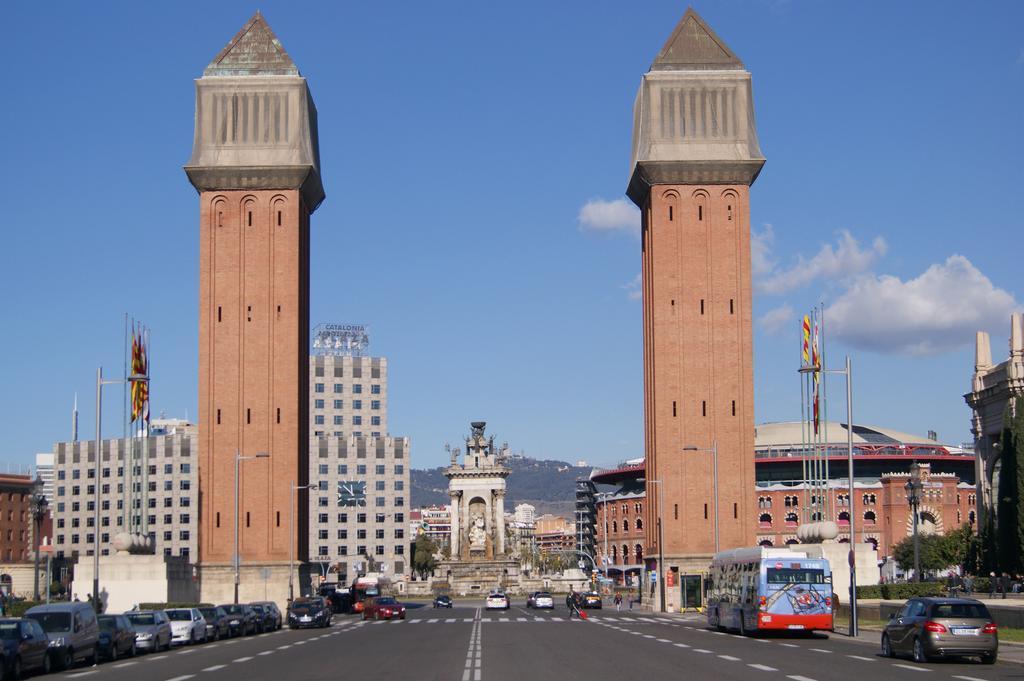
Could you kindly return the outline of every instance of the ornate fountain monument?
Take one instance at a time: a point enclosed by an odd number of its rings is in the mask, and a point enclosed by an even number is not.
[[[519,583],[520,563],[507,554],[504,510],[505,482],[511,470],[504,464],[508,453],[507,444],[497,449],[493,438],[485,435],[485,421],[471,422],[471,434],[465,438],[465,452],[464,457],[458,448],[450,448],[450,464],[444,473],[449,481],[449,494],[451,501],[451,514],[450,559],[441,562],[437,574],[448,582],[449,589],[457,594],[481,592],[497,587],[517,589]]]

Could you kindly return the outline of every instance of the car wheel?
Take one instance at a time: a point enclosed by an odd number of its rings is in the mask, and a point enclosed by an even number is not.
[[[928,657],[924,650],[924,645],[919,637],[914,639],[913,648],[913,660],[917,663],[924,663],[928,661]]]
[[[15,679],[21,679],[21,659],[17,656],[12,662],[9,669],[10,673],[10,678]]]
[[[46,654],[43,656],[42,667],[41,675],[47,675],[51,673],[52,669],[52,660],[50,654]]]
[[[92,652],[90,656],[87,660],[89,666],[94,666],[98,665],[99,661],[99,655],[98,646],[94,646]]]
[[[65,651],[62,657],[61,669],[69,669],[73,666],[74,662],[74,653],[73,649],[69,648],[65,650]]]
[[[883,634],[881,641],[881,652],[882,656],[889,658],[895,657],[891,642],[887,634]]]
[[[117,643],[112,641],[109,657],[111,662],[116,662],[118,658]]]
[[[129,656],[134,658],[137,654],[138,653],[137,646],[136,642],[133,640],[129,651]]]
[[[986,654],[981,656],[981,661],[983,664],[990,665],[995,664],[997,660],[997,653],[992,653],[990,654]]]

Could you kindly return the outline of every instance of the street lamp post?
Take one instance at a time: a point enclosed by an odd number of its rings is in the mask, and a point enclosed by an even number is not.
[[[720,550],[719,500],[718,483],[718,462],[717,439],[713,439],[711,448],[702,448],[695,446],[684,446],[682,451],[707,452],[712,454],[713,462],[713,504],[714,526],[714,548],[716,555]]]
[[[258,458],[269,458],[270,454],[266,452],[259,452],[252,456],[242,456],[240,450],[236,449],[235,458],[234,493],[234,596],[233,604],[238,604],[239,596],[240,572],[239,525],[239,482],[240,462],[246,460],[250,460]]]
[[[41,545],[41,524],[46,512],[48,503],[42,489],[43,484],[41,479],[37,477],[34,483],[30,509],[33,521],[34,567],[34,597],[35,601],[40,601],[39,574],[39,557]]]
[[[98,367],[96,382],[96,417],[95,438],[94,477],[93,542],[93,589],[92,593],[94,608],[100,603],[99,586],[100,527],[100,506],[102,439],[101,431],[102,417],[102,387],[105,385],[124,384],[127,379],[115,379],[111,380],[103,379],[102,367]],[[133,462],[129,462],[129,467]]]
[[[914,569],[914,581],[920,582],[920,563],[919,540],[918,528],[921,482],[916,469],[911,473],[911,478],[905,485],[908,503],[912,509],[913,517],[913,529]]]
[[[314,489],[318,486],[312,484],[304,485],[295,485],[293,481],[290,486],[289,526],[290,535],[289,550],[290,550],[289,567],[289,601],[293,600],[294,596],[293,577],[294,570],[295,524],[294,518],[295,498],[295,491]]]

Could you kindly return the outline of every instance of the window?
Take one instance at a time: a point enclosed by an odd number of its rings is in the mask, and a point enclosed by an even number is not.
[[[190,497],[186,496],[182,496],[179,501],[179,506],[184,507],[189,507],[190,505]]]
[[[328,497],[322,496],[318,498],[318,506],[323,507],[327,507],[329,506],[328,501]]]
[[[400,544],[395,547],[395,555],[404,555],[404,546]],[[403,564],[401,561],[396,561],[395,565],[395,569],[396,573],[401,573]]]
[[[166,541],[172,541],[173,539],[173,532],[171,531],[164,531],[163,534],[163,540]]]
[[[386,515],[382,513],[379,513],[375,514],[375,521],[378,523],[384,523],[386,520]]]
[[[163,501],[163,505],[165,508],[169,508],[173,506],[173,497],[165,497]],[[119,501],[119,509],[120,507],[120,499]]]
[[[341,394],[343,391],[343,385],[338,383],[337,383],[333,385],[333,390],[335,394]]]
[[[400,480],[396,480],[394,483],[394,490],[397,491],[403,491],[404,489],[404,481]]]
[[[164,488],[163,486],[164,491],[172,491],[173,489],[173,481],[171,480],[165,480],[164,483]]]
[[[384,551],[385,547],[382,545],[377,545],[375,548],[375,554],[378,555],[384,555]]]
[[[397,523],[403,523],[404,521],[404,514],[402,513],[395,513],[394,516],[394,521]]]
[[[179,483],[179,489],[183,491],[187,491],[190,490],[190,481],[188,480],[180,480]]]
[[[173,464],[168,463],[164,465],[164,469],[163,470],[164,474],[169,475],[173,473]]]
[[[339,475],[347,475],[348,471],[348,468],[346,464],[339,464],[337,467],[337,471]]]
[[[352,403],[352,409],[355,410],[361,410],[362,408],[362,401],[360,400],[353,400]]]
[[[326,556],[325,557],[329,555],[327,546],[319,546],[318,553],[318,555],[322,556]]]
[[[367,471],[367,468],[365,464],[358,464],[357,467],[357,475],[365,475]]]
[[[328,530],[326,529],[320,529],[318,532],[318,538],[322,540],[324,540],[328,539]]]
[[[314,421],[315,425],[324,425],[325,422],[324,415],[320,414],[318,414],[314,416]]]
[[[362,392],[362,384],[356,384],[352,385],[352,392],[355,394],[361,394]]]
[[[384,475],[385,473],[385,465],[381,464],[379,464],[375,466],[375,471],[377,475]]]
[[[394,531],[394,535],[396,539],[403,539],[404,537],[404,529],[395,529]]]
[[[362,417],[358,415],[354,415],[352,418],[352,425],[357,426],[362,426]],[[361,433],[356,432],[355,434],[357,437],[361,437]]]
[[[374,415],[376,416],[371,416],[371,425],[374,426],[380,426],[381,424],[381,418],[382,417]],[[379,434],[375,434],[375,436],[379,437]]]
[[[378,400],[372,400],[371,403],[371,409],[374,410],[379,410],[382,403]]]
[[[180,514],[179,517],[179,522],[183,524],[189,524],[190,522],[190,515],[186,513],[184,514]]]
[[[366,539],[367,535],[367,531],[364,529],[358,529],[357,532],[357,539]]]
[[[324,384],[320,383],[316,383],[315,386],[315,392],[318,393],[324,393]]]
[[[385,535],[385,532],[383,528],[380,528],[375,531],[375,537],[378,539],[384,539]]]
[[[347,523],[348,521],[348,517],[347,513],[339,513],[337,517],[339,523]]]
[[[348,537],[348,530],[346,529],[341,529],[337,530],[337,538],[340,539],[347,539]]]
[[[318,489],[322,491],[326,491],[328,488],[328,480],[319,480],[317,484],[318,485]]]
[[[394,467],[394,472],[396,475],[400,475],[404,474],[404,465],[400,464],[396,464]]]
[[[361,513],[357,514],[357,522],[360,523],[366,523],[367,517],[368,516],[364,513]]]
[[[315,399],[314,404],[314,408],[317,409],[324,409],[325,405],[325,403],[323,399]]]
[[[343,401],[339,399],[335,399],[333,402],[333,408],[336,409],[342,409],[343,407]]]
[[[347,555],[347,546],[345,545],[339,545],[338,548],[338,555],[342,556]]]
[[[375,506],[379,508],[386,506],[386,500],[384,496],[375,497]]]
[[[374,384],[372,385],[371,386],[371,394],[377,395],[381,394],[381,386],[378,384]]]
[[[319,475],[327,475],[328,473],[328,465],[326,464],[319,464],[318,469]]]
[[[76,469],[72,471],[72,479],[76,479],[74,480],[80,479],[81,474],[81,470]]]
[[[335,415],[334,417],[333,415],[333,425],[334,425],[338,426],[343,425],[343,416],[339,415]]]
[[[60,480],[65,480],[66,476],[66,471],[60,469],[57,473],[57,479]]]

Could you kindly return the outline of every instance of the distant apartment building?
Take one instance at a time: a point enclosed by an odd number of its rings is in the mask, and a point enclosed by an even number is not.
[[[343,437],[314,437],[310,454],[310,482],[316,488],[309,491],[310,531],[310,561],[323,566],[321,571],[335,574],[339,582],[347,583],[360,574],[373,570],[397,578],[408,572],[411,560],[409,553],[410,445],[408,437],[359,437],[352,435]]]
[[[198,436],[194,428],[174,434],[126,439],[104,439],[97,480],[95,441],[61,442],[54,446],[54,496],[50,503],[54,526],[53,531],[55,557],[68,557],[93,555],[95,534],[99,532],[100,554],[107,555],[113,551],[111,541],[118,533],[127,531],[130,514],[151,540],[157,553],[176,556],[196,557],[198,542],[198,486],[197,461]],[[94,507],[98,484],[100,508]]]
[[[0,474],[0,561],[7,563],[30,561],[32,548],[32,520],[31,505],[34,488],[34,479],[29,475]]]
[[[576,542],[574,523],[563,517],[547,514],[535,518],[534,531],[534,540],[537,550],[542,553],[556,553],[574,550]]]
[[[48,503],[52,503],[53,499],[54,483],[54,453],[37,453],[35,457],[35,476],[42,481],[43,485],[42,492]]]
[[[447,546],[450,542],[451,530],[451,505],[431,506],[420,509],[420,517],[422,531],[428,537],[439,547]]]
[[[514,518],[515,522],[524,524],[533,525],[535,521],[535,506],[524,503],[515,506],[514,513]]]

